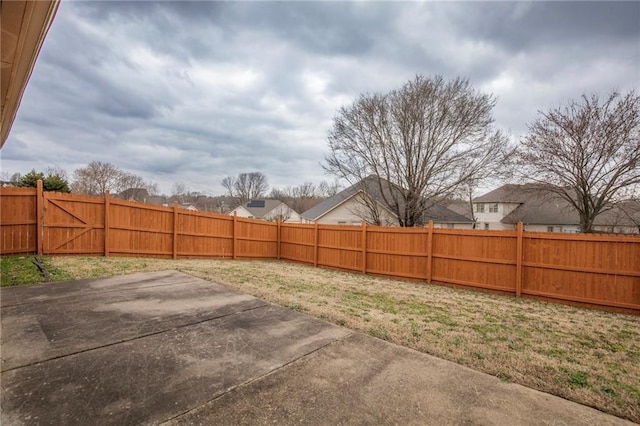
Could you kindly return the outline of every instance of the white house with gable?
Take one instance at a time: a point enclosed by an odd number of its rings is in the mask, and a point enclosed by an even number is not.
[[[578,212],[569,202],[551,191],[543,185],[535,184],[518,185],[514,184],[506,184],[473,200],[474,215],[477,222],[477,229],[496,230],[511,230],[516,229],[517,223],[522,222],[526,230],[538,232],[580,232],[580,222]],[[593,228],[595,232],[616,233],[640,233],[640,201],[629,200],[613,206],[596,217]]]
[[[380,193],[380,186],[386,191],[400,191],[397,187],[388,182],[383,180],[382,185],[378,183],[378,177],[370,176],[340,192],[301,214],[303,223],[311,223],[349,225],[357,225],[363,222],[374,223],[372,210],[376,210],[377,219],[382,226],[398,226],[399,222],[395,212],[386,205],[384,198]],[[473,221],[469,218],[453,211],[440,204],[436,204],[431,206],[423,212],[423,220],[425,224],[431,219],[436,227],[445,228],[468,229],[473,228]],[[370,206],[374,205],[375,209]]]
[[[282,222],[293,223],[299,223],[301,219],[299,214],[284,203],[278,200],[272,199],[259,199],[255,200],[251,200],[239,206],[227,214],[232,216],[235,214],[239,217],[261,219],[271,221],[275,221],[279,218]]]

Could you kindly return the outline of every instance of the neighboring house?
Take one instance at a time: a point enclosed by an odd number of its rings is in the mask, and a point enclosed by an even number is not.
[[[627,200],[617,204],[614,208],[603,213],[596,218],[595,223],[595,230],[599,232],[612,233],[640,234],[640,200]]]
[[[542,185],[530,184],[521,185],[507,184],[496,189],[473,200],[474,212],[478,224],[477,229],[502,230],[514,230],[518,222],[522,222],[528,231],[562,232],[580,232],[580,223],[578,213],[572,205],[557,195],[551,192]],[[638,233],[640,224],[640,208],[637,201],[628,201],[600,214],[595,221],[593,229],[597,232],[620,233]]]
[[[232,208],[235,203],[235,198],[231,197],[221,196],[214,197],[204,196],[200,196],[195,200],[194,205],[201,211],[213,212],[225,214],[232,210]]]
[[[117,194],[115,194],[114,197],[129,201],[135,201],[145,203],[147,203],[150,196],[146,188],[129,188]]]
[[[199,211],[197,207],[196,207],[192,204],[179,204],[178,207],[184,209],[191,211]]]
[[[361,191],[352,186],[323,201],[317,205],[301,214],[303,223],[312,223],[316,222],[324,224],[359,225],[364,221],[369,222],[372,221],[363,219],[370,215],[367,211],[366,202]],[[397,220],[395,214],[382,203],[378,202],[380,221],[382,225],[389,226],[397,225]]]
[[[172,207],[174,202],[177,202],[179,208],[191,211],[199,211],[203,209],[198,208],[197,204],[193,202],[187,202],[190,200],[181,200],[176,197],[168,198],[164,196],[150,196],[146,188],[129,188],[114,196],[129,201],[134,201],[166,207]]]
[[[397,217],[393,210],[386,205],[384,199],[380,194],[380,187],[377,183],[378,178],[371,176],[340,192],[301,214],[303,223],[310,223],[317,222],[321,224],[332,224],[355,225],[365,222],[372,223],[371,216],[372,205],[375,204],[379,221],[383,226],[398,226],[399,222]],[[440,204],[436,204],[427,209],[423,214],[423,222],[433,221],[435,227],[465,229],[470,229],[474,226],[471,219],[453,211]],[[386,187],[393,188],[390,184]]]
[[[149,196],[146,201],[146,203],[155,205],[166,206],[164,207],[169,206],[169,203],[166,196]]]
[[[439,203],[439,204],[459,214],[472,220],[474,219],[474,215],[472,209],[472,205],[470,200],[456,199],[448,198]]]
[[[260,199],[258,200],[251,200],[239,206],[227,214],[232,216],[236,213],[238,217],[261,219],[271,221],[279,219],[283,222],[292,223],[300,223],[300,215],[284,203],[278,200],[272,199]]]

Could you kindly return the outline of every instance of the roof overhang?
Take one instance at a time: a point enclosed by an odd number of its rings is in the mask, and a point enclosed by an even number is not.
[[[343,205],[349,201],[354,199],[358,195],[366,196],[367,195],[365,191],[359,188],[358,190],[334,206],[328,209],[316,217],[314,218],[307,217],[301,216],[308,220],[317,221],[334,210]],[[393,218],[398,219],[396,214],[388,207],[376,199],[375,200],[376,204],[380,206],[384,210],[390,214]]]
[[[0,120],[0,148],[4,145],[16,116],[23,94],[35,65],[38,54],[57,11],[60,0],[3,0],[0,4],[1,38],[1,68],[0,101],[1,105]]]

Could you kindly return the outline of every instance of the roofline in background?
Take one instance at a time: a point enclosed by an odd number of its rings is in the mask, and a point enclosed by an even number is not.
[[[357,191],[334,206],[327,210],[326,210],[320,215],[314,218],[309,217],[300,215],[300,217],[310,220],[316,221],[330,212],[334,210],[348,201],[360,193],[365,194],[364,190],[358,189]],[[392,210],[376,199],[375,198],[376,203],[377,203],[384,209],[392,215],[397,219],[397,216]],[[348,188],[343,191],[349,190]]]
[[[315,217],[302,216],[302,213],[301,216],[303,218],[316,221],[322,217],[335,209],[349,200],[359,192],[362,190],[358,190],[360,191],[356,192],[343,200],[335,205],[329,209],[325,210],[323,213]],[[336,197],[340,192],[336,194],[332,197]],[[350,188],[346,188],[348,189],[342,190],[345,191]]]

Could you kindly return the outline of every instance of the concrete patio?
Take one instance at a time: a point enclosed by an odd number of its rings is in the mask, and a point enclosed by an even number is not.
[[[194,277],[173,271],[1,289],[2,425],[59,424],[312,424],[554,424],[621,425],[629,422],[566,400],[513,384],[428,355],[372,338]]]

